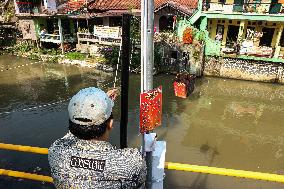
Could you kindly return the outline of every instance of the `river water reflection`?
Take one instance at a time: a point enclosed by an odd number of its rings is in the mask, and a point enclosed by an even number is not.
[[[155,78],[155,86],[163,85],[163,125],[157,129],[159,139],[167,141],[166,161],[255,171],[284,174],[284,86],[271,84],[213,78],[202,78],[197,81],[194,93],[187,99],[176,98],[173,93],[172,82],[173,76],[167,75],[160,75]],[[113,80],[113,75],[87,68],[47,63],[33,63],[29,60],[10,56],[0,56],[0,69],[14,68],[20,65],[29,64],[18,68],[0,72],[0,126],[0,142],[45,147],[49,147],[52,142],[65,134],[68,126],[67,102],[55,103],[69,98],[80,89],[91,86],[103,86]],[[262,188],[273,189],[284,188],[281,184],[235,178],[171,171],[166,171],[165,188],[217,189],[246,188],[255,189]],[[47,157],[43,155],[32,154],[0,150],[0,168],[9,169],[48,175],[49,171]],[[138,136],[140,75],[130,75],[130,83],[128,141],[130,146],[138,147],[142,136]],[[0,177],[0,188],[53,188],[53,185],[5,177]],[[119,144],[119,121],[120,109],[118,100],[114,110],[115,126],[111,142],[117,145]],[[112,85],[103,87],[104,91]],[[30,107],[39,107],[30,109]]]

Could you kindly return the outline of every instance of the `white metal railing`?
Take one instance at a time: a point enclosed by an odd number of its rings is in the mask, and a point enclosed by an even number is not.
[[[59,43],[61,42],[60,37],[60,35],[58,34],[41,34],[40,37],[40,41],[46,42]]]
[[[203,4],[203,10],[206,11],[217,11],[227,13],[231,13],[235,12],[242,13],[250,13],[269,14],[283,14],[283,5],[282,5],[279,3],[269,3],[261,2],[246,3],[234,4],[222,3],[212,2],[210,1]]]
[[[58,34],[44,34],[40,35],[40,41],[45,42],[57,43],[61,43],[60,35]],[[74,42],[75,40],[76,39],[72,38],[70,34],[65,34],[63,37],[64,42]]]
[[[121,37],[104,36],[95,35],[91,33],[82,33],[78,32],[77,35],[78,42],[79,44],[83,42],[92,43],[96,43],[104,45],[120,45],[122,40]]]

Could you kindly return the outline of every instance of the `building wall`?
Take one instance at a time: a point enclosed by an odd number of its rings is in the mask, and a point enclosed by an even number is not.
[[[212,57],[207,57],[205,62],[204,69],[204,75],[222,77],[227,78],[247,80],[256,81],[279,83],[284,84],[284,64],[261,61],[251,60],[246,60],[230,58]]]
[[[28,39],[35,40],[37,39],[35,23],[34,24],[34,20],[30,19],[22,19],[18,21],[20,22],[19,23],[18,27],[22,33],[23,35],[23,39]]]
[[[280,55],[282,54],[281,47],[279,43],[280,38],[283,31],[283,27],[284,23],[282,22],[274,22],[243,20],[236,20],[216,19],[209,19],[208,23],[208,27],[209,35],[211,39],[215,39],[215,37],[217,33],[217,29],[218,25],[220,25],[224,27],[223,32],[223,39],[220,46],[225,47],[227,43],[228,26],[229,27],[230,25],[235,26],[240,26],[239,32],[238,35],[238,39],[242,39],[246,38],[247,32],[247,28],[249,27],[253,27],[255,31],[262,32],[263,28],[274,28],[273,39],[272,37],[271,47],[275,48],[276,50],[275,51],[274,58],[276,58]],[[259,46],[260,40],[258,40],[254,42],[254,46]],[[264,36],[265,38],[265,33]]]
[[[44,4],[46,9],[49,9],[47,10],[52,11],[57,12],[56,1],[54,0],[44,0]]]

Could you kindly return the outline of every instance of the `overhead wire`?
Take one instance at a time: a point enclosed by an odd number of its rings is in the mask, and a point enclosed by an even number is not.
[[[11,71],[9,70],[17,69],[22,67],[31,65],[41,63],[41,61],[35,61],[37,62],[33,62],[20,65],[12,67],[6,68],[2,68],[1,67],[0,72]]]
[[[119,49],[118,60],[117,61],[115,75],[114,82],[114,86],[112,87],[116,88],[117,77],[118,73],[119,65],[121,61],[121,56],[122,44],[121,42]]]
[[[16,112],[20,112],[29,111],[36,110],[42,108],[44,108],[57,105],[60,104],[61,104],[70,100],[71,99],[69,96],[69,98],[61,100],[54,102],[41,105],[30,107],[25,108],[16,110],[1,112],[0,111],[0,115],[7,114],[15,113]],[[114,81],[110,82],[109,82],[99,87],[102,88],[103,88],[110,85],[111,84],[115,82]],[[120,78],[118,78],[116,82],[120,80]]]

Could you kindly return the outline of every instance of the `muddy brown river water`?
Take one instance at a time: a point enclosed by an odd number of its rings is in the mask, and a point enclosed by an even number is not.
[[[173,75],[160,75],[155,77],[154,82],[155,86],[163,85],[163,115],[162,126],[157,129],[159,140],[167,140],[167,148],[166,161],[254,171],[271,173],[284,174],[284,86],[280,85],[206,77],[197,80],[196,89],[192,95],[187,99],[176,98],[173,93],[172,83]],[[93,86],[101,86],[105,90],[112,85],[103,86],[113,81],[113,74],[102,72],[87,68],[49,63],[39,63],[18,57],[1,55],[0,60],[0,76],[0,142],[7,143],[45,147],[49,147],[52,142],[61,137],[67,132],[68,122],[67,106],[69,101],[64,101],[83,88]],[[237,189],[241,188],[256,189],[277,189],[284,188],[284,184],[269,182],[185,172],[172,171],[168,170],[166,175],[164,184],[165,188],[214,189]],[[0,150],[0,168],[36,173],[45,175],[49,175],[47,156],[28,153]],[[140,75],[130,75],[130,82],[128,140],[129,146],[136,147],[140,145],[141,138],[138,134]],[[0,176],[0,189],[39,189],[48,189],[55,188],[50,184]],[[118,99],[114,110],[115,126],[111,140],[113,144],[119,145],[119,122],[120,108]]]

